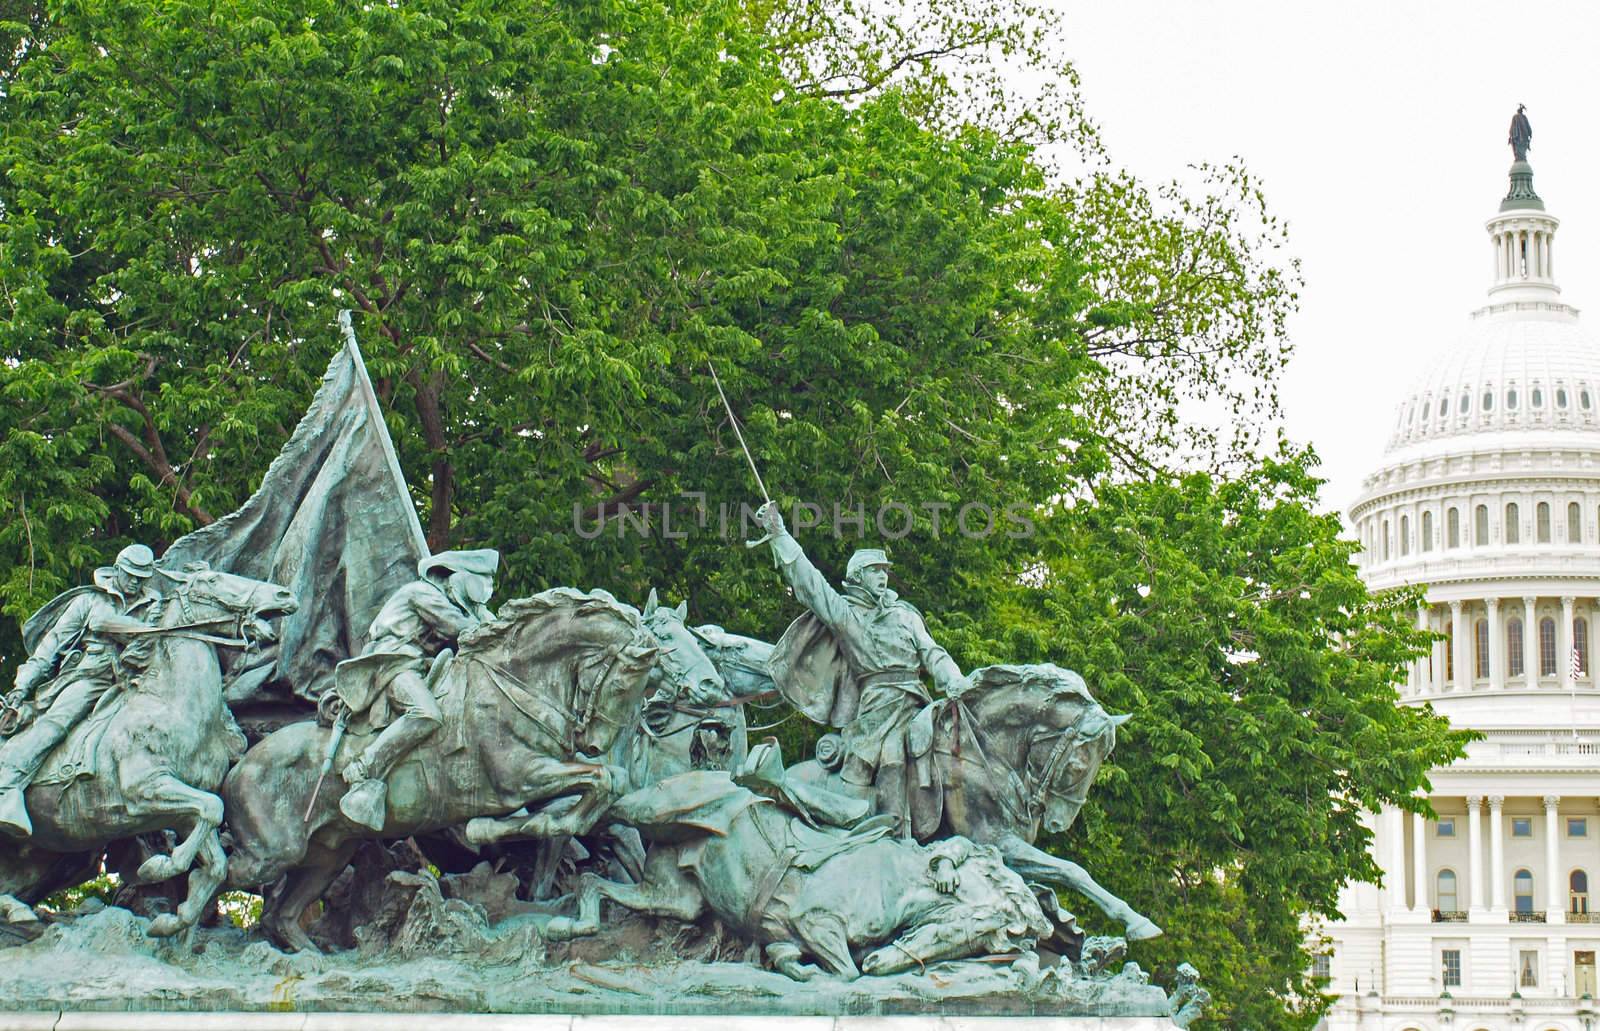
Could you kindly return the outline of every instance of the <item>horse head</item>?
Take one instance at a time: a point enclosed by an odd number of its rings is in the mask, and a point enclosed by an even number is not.
[[[1023,666],[993,666],[975,672],[973,690],[961,697],[990,742],[997,742],[1017,773],[1023,797],[1019,801],[1031,833],[1041,826],[1049,833],[1059,834],[1071,827],[1085,801],[1099,767],[1115,746],[1116,729],[1130,717],[1110,715],[1095,701],[1079,673],[1050,664]]]
[[[651,589],[643,611],[644,625],[661,645],[656,664],[651,674],[650,687],[653,695],[683,701],[698,707],[712,707],[731,700],[728,686],[719,670],[708,654],[700,637],[695,630],[686,624],[687,601],[674,608],[660,604],[656,590]]]
[[[185,564],[181,571],[159,570],[162,576],[176,585],[169,595],[179,603],[163,613],[162,624],[169,627],[181,624],[233,624],[229,634],[245,643],[269,643],[277,639],[272,620],[296,611],[300,604],[290,591],[279,585],[213,569],[201,561]]]

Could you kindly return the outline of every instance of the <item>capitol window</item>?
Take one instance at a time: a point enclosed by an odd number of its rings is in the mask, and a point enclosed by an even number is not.
[[[1439,412],[1441,419],[1445,418],[1448,414],[1449,406],[1449,402],[1448,398],[1442,398],[1440,403]]]
[[[1520,619],[1512,618],[1507,622],[1507,654],[1508,676],[1513,677],[1521,676],[1524,672],[1523,655],[1523,624]]]
[[[1581,675],[1589,669],[1588,625],[1586,619],[1582,617],[1576,617],[1573,621],[1573,648],[1577,661],[1577,675]]]
[[[1518,392],[1514,389],[1508,389],[1506,397],[1506,406],[1508,410],[1516,410],[1518,403]]]
[[[1443,631],[1445,638],[1445,668],[1446,681],[1453,684],[1455,680],[1454,653],[1454,627],[1452,622],[1446,622]]]
[[[1557,408],[1562,409],[1566,409],[1567,405],[1567,395],[1565,389],[1558,387],[1555,395]]]
[[[1589,913],[1587,885],[1587,876],[1584,870],[1573,870],[1569,878],[1569,912],[1575,914],[1585,914]]]
[[[1524,868],[1517,870],[1514,876],[1514,911],[1520,914],[1533,913],[1533,877],[1530,871]]]
[[[1540,666],[1540,676],[1554,676],[1556,672],[1556,658],[1555,621],[1549,617],[1545,617],[1539,622]]]
[[[1401,515],[1399,525],[1400,529],[1399,546],[1399,551],[1402,556],[1408,555],[1410,551],[1409,543],[1410,539],[1409,520],[1408,515]]]
[[[1437,876],[1436,893],[1436,909],[1443,913],[1453,913],[1458,911],[1457,877],[1451,869],[1442,869]]]
[[[1481,504],[1475,507],[1474,520],[1475,544],[1480,547],[1489,545],[1489,523],[1487,506]]]
[[[1567,515],[1567,537],[1569,543],[1581,543],[1582,538],[1581,511],[1579,503],[1573,502],[1568,504]]]
[[[1531,391],[1530,404],[1532,408],[1537,408],[1542,407],[1543,400],[1541,388],[1535,387]]]
[[[1538,987],[1537,967],[1538,952],[1531,950],[1521,950],[1519,954],[1519,987]]]
[[[1519,506],[1513,502],[1507,504],[1505,510],[1505,539],[1508,544],[1518,543],[1520,539],[1520,519]]]
[[[1436,822],[1436,836],[1443,838],[1451,838],[1455,837],[1455,818],[1452,816],[1440,816]]]
[[[1567,836],[1570,838],[1587,838],[1587,817],[1566,817]]]
[[[1460,414],[1465,415],[1469,413],[1470,409],[1470,395],[1464,392],[1461,396],[1459,406]]]
[[[1539,502],[1536,508],[1536,539],[1538,543],[1551,543],[1551,516],[1550,505],[1546,502]]]
[[[1589,391],[1585,388],[1580,391],[1579,399],[1581,408],[1586,411],[1591,408],[1591,400]]]
[[[1481,679],[1489,677],[1489,626],[1486,619],[1477,619],[1474,626],[1474,676]]]
[[[1384,520],[1382,524],[1382,539],[1381,550],[1383,560],[1387,561],[1390,557],[1390,526],[1388,520]]]
[[[1532,817],[1511,817],[1511,837],[1516,838],[1532,838]],[[1531,886],[1528,891],[1531,893]]]
[[[1421,550],[1425,552],[1432,550],[1433,519],[1431,512],[1424,512],[1422,516],[1421,525]]]
[[[1441,979],[1444,987],[1460,987],[1462,982],[1461,949],[1442,949],[1441,954]]]
[[[1447,547],[1456,548],[1460,546],[1460,509],[1452,507],[1447,513]]]
[[[1493,405],[1493,393],[1487,390],[1483,394],[1481,404],[1483,411],[1487,412],[1492,411]]]

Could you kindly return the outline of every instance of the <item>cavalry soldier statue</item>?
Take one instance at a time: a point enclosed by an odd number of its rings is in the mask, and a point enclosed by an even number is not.
[[[378,737],[340,772],[350,788],[339,803],[345,816],[376,831],[383,828],[387,796],[385,778],[404,757],[434,734],[443,717],[430,686],[430,663],[446,649],[454,648],[463,631],[495,617],[485,605],[492,593],[499,553],[485,549],[445,552],[423,559],[418,566],[419,579],[396,590],[384,603],[367,632],[367,642],[360,656],[342,663],[336,669],[334,690],[352,715],[363,715],[369,726],[382,729]]]
[[[155,568],[153,551],[141,543],[123,548],[112,565],[95,571],[92,584],[66,591],[40,609],[25,625],[22,634],[30,656],[18,669],[14,688],[5,701],[14,713],[27,704],[38,714],[33,723],[0,746],[0,833],[23,839],[33,834],[23,794],[51,751],[89,714],[109,691],[126,677],[122,640],[107,629],[108,624],[153,623],[158,598],[146,589]]]
[[[794,621],[776,647],[768,666],[781,693],[812,721],[840,728],[843,745],[841,775],[848,784],[876,787],[879,811],[895,818],[900,836],[910,836],[907,790],[907,730],[914,716],[932,699],[922,680],[924,673],[946,696],[957,697],[968,687],[967,679],[950,655],[932,639],[919,612],[888,588],[888,559],[881,549],[860,549],[849,558],[842,592],[830,586],[786,529],[777,507],[769,503],[757,512],[757,520],[769,536],[781,575],[810,613]]]

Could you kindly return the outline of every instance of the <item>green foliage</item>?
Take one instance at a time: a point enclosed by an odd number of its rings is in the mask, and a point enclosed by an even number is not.
[[[1393,685],[1433,638],[1414,626],[1418,591],[1374,598],[1358,577],[1336,516],[1316,514],[1312,454],[1288,450],[1243,475],[1223,481],[1198,472],[1178,479],[1101,485],[1092,503],[1063,510],[1040,523],[1045,539],[1031,584],[1015,588],[992,622],[965,631],[960,639],[981,662],[1011,656],[1060,661],[1082,672],[1109,711],[1134,713],[1074,830],[1054,846],[1082,857],[1110,889],[1142,903],[1168,935],[1141,947],[1162,969],[1187,958],[1201,967],[1218,1001],[1217,1027],[1312,1027],[1323,1003],[1307,973],[1306,918],[1336,912],[1338,888],[1349,878],[1378,879],[1361,810],[1422,805],[1411,794],[1431,769],[1459,757],[1468,738],[1422,708],[1398,706]]]
[[[1426,713],[1395,709],[1389,683],[1418,643],[1401,600],[1368,598],[1331,517],[1317,515],[1306,454],[1255,463],[1252,436],[1221,436],[1188,417],[1198,399],[1221,425],[1258,426],[1273,412],[1298,274],[1254,181],[1236,166],[1201,171],[1197,186],[1152,188],[1109,168],[1034,10],[998,0],[859,11],[843,0],[549,3],[507,0],[350,5],[320,0],[70,0],[0,6],[0,397],[0,660],[15,665],[19,619],[132,539],[160,546],[245,499],[301,414],[335,346],[334,311],[349,306],[432,547],[495,545],[506,558],[501,598],[562,584],[690,599],[693,617],[772,639],[795,612],[761,559],[729,540],[755,491],[709,376],[715,364],[779,501],[876,514],[887,501],[908,505],[916,522],[892,548],[897,582],[963,664],[1050,659],[1080,668],[1110,708],[1137,716],[1067,849],[1170,930],[1139,959],[1161,971],[1181,956],[1200,964],[1231,1026],[1300,1027],[1310,1014],[1297,921],[1331,908],[1338,883],[1373,875],[1357,808],[1402,799],[1457,746]],[[953,529],[964,503],[1035,514],[1037,534],[968,537]],[[995,71],[1005,59],[1052,71],[1057,95],[1019,103]],[[1049,174],[1036,146],[1067,142],[1093,166],[1076,182]],[[796,527],[820,565],[836,574],[858,541]],[[1199,456],[1215,475],[1175,479],[1161,471]],[[623,516],[653,521],[655,533],[618,532]],[[797,744],[812,733],[794,720],[778,729]]]

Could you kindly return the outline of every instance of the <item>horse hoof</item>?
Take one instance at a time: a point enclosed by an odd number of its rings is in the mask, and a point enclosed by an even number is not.
[[[136,876],[139,882],[146,884],[156,883],[170,879],[178,874],[175,864],[169,855],[162,854],[150,857],[141,864],[137,871]]]
[[[1164,930],[1144,916],[1139,916],[1126,925],[1126,938],[1130,940],[1147,940],[1162,935]]]
[[[175,914],[167,913],[159,916],[152,921],[147,931],[148,937],[161,938],[169,937],[181,931],[184,927],[183,921]]]

